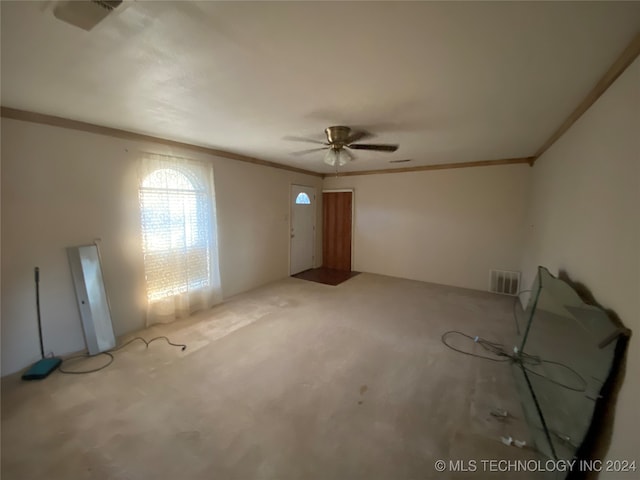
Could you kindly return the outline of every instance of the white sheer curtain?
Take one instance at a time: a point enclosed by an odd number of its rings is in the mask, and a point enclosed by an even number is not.
[[[176,157],[145,153],[141,161],[139,173],[139,197],[147,298],[147,326],[157,323],[167,323],[206,308],[210,308],[222,300],[218,258],[215,196],[212,166],[207,163]]]

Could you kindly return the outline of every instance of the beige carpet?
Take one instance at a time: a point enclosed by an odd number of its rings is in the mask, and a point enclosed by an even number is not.
[[[456,329],[509,343],[514,333],[511,311],[513,298],[363,273],[336,287],[289,278],[234,298],[194,318],[140,332],[146,339],[163,333],[189,346],[185,352],[156,341],[147,349],[137,342],[116,353],[114,363],[106,370],[85,376],[55,374],[41,382],[21,382],[18,374],[2,379],[2,480],[46,479],[367,479],[490,478],[535,478],[532,474],[436,473],[434,460],[535,458],[533,451],[502,445],[500,435],[529,440],[509,366],[467,357],[443,347],[439,338],[445,330]],[[507,408],[512,418],[502,422],[489,414],[493,407]],[[94,358],[74,368],[95,366],[101,359]]]

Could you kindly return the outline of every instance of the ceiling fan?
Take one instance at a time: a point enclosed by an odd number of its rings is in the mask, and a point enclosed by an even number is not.
[[[369,144],[355,143],[363,139],[373,137],[373,135],[364,131],[353,131],[350,127],[344,126],[331,126],[325,129],[327,142],[323,142],[302,137],[294,137],[290,136],[284,137],[286,140],[315,143],[324,146],[316,148],[295,152],[291,155],[302,155],[318,151],[327,150],[324,160],[326,164],[337,167],[342,166],[356,158],[350,150],[363,150],[389,152],[395,152],[399,146],[391,144]]]

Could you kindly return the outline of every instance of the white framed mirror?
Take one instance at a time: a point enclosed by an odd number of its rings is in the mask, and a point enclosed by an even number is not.
[[[116,343],[111,317],[108,299],[104,284],[98,248],[96,244],[87,245],[67,248],[76,295],[87,347],[90,355],[95,355],[101,352],[114,348]]]

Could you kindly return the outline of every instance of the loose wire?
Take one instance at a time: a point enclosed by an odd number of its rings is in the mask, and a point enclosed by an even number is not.
[[[138,336],[117,347],[113,349],[109,350],[109,352],[115,352],[127,346],[137,340],[142,341],[146,346],[147,349],[151,343],[155,341],[164,339],[169,345],[177,347],[181,347],[182,351],[186,350],[187,346],[186,344],[179,344],[171,342],[169,338],[165,336],[161,336],[155,337],[148,341],[142,337]]]
[[[509,361],[510,358],[505,354],[496,352],[493,348],[501,347],[501,345],[486,341],[477,337],[473,337],[460,331],[446,331],[441,337],[442,343],[449,348],[459,353],[496,362],[502,362]],[[465,337],[477,343],[486,350],[491,352],[498,356],[504,357],[502,358],[497,358],[466,351],[454,347],[447,342],[447,337],[452,334],[457,334]]]
[[[88,358],[92,356],[88,354],[81,354],[64,359],[62,363],[58,368],[59,371],[64,374],[86,374],[98,372],[106,368],[112,364],[114,360],[113,354],[137,340],[143,341],[147,349],[151,343],[155,341],[164,339],[170,346],[181,347],[182,351],[186,350],[187,346],[186,344],[180,344],[171,342],[168,337],[162,336],[154,337],[148,341],[142,337],[138,336],[117,347],[110,350],[99,353],[98,355],[105,355],[108,357],[108,361],[103,365],[94,369],[77,371],[63,369],[63,365],[70,361],[82,358]]]
[[[563,363],[549,360],[541,359],[540,357],[520,352],[509,353],[502,344],[489,341],[480,337],[474,337],[463,332],[452,330],[444,333],[441,338],[442,343],[449,348],[457,352],[474,357],[497,362],[503,362],[510,361],[521,365],[523,369],[530,373],[566,389],[578,392],[582,392],[586,391],[588,385],[585,379],[575,370]],[[559,382],[547,376],[528,368],[527,365],[533,366],[543,364],[550,364],[557,365],[566,369],[574,374],[581,384],[579,388]],[[487,351],[495,355],[494,357],[478,354],[460,349],[453,346],[447,342],[447,338],[453,334],[459,335],[471,340]]]
[[[586,392],[588,385],[586,381],[583,376],[578,373],[578,372],[567,365],[560,362],[553,361],[547,360],[541,360],[542,363],[548,364],[552,364],[557,365],[568,370],[573,373],[580,382],[582,386],[578,388],[567,385],[557,381],[549,377],[534,371],[528,368],[524,367],[527,372],[542,378],[561,387],[574,391],[579,392]]]
[[[73,356],[63,360],[62,364],[58,367],[58,371],[64,374],[85,374],[94,373],[102,370],[106,368],[112,364],[114,360],[114,356],[110,352],[106,351],[96,355],[107,355],[108,359],[107,363],[99,367],[93,369],[87,370],[76,371],[72,370],[67,370],[63,369],[63,365],[69,361],[78,359],[83,358],[88,358],[91,356],[89,354],[85,354]]]

